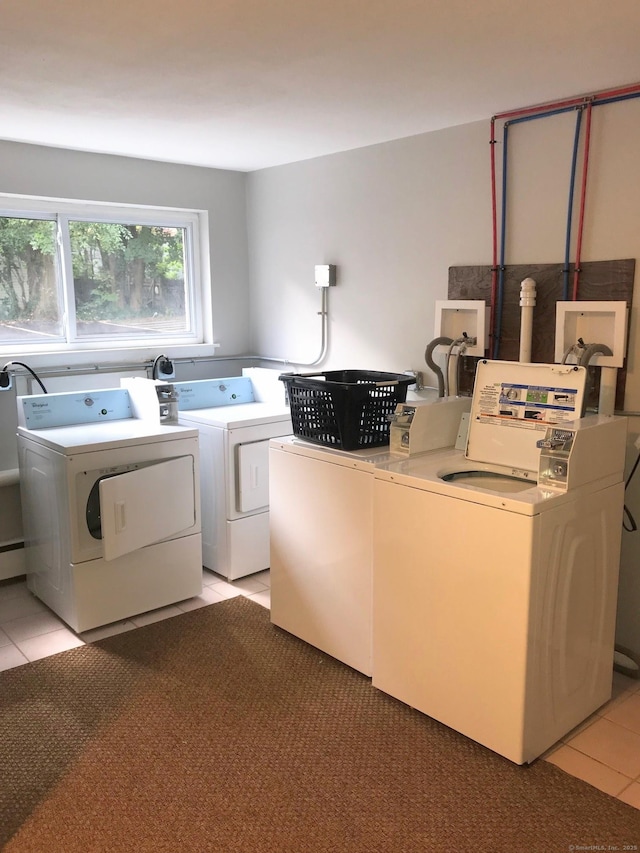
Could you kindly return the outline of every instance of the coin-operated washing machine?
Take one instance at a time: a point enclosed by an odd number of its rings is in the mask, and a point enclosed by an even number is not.
[[[271,582],[271,622],[364,674],[372,676],[373,485],[376,466],[411,454],[454,445],[463,413],[469,411],[471,398],[451,397],[430,402],[398,403],[390,430],[390,445],[351,451],[321,446],[294,436],[271,440],[270,445]]]
[[[177,393],[179,424],[199,429],[200,447],[203,553],[203,566],[231,581],[269,568],[269,439],[292,433],[290,409],[285,401],[283,384],[277,380],[279,373],[270,369],[248,368],[242,376],[172,383]]]
[[[376,469],[374,491],[373,685],[517,763],[531,762],[611,697],[617,587],[623,510],[626,419],[599,415],[581,418],[585,370],[571,365],[541,365],[480,361],[477,369],[466,450],[450,450],[414,457]]]
[[[154,415],[148,418],[136,416],[128,389],[120,388],[94,391],[36,395],[18,398],[18,444],[28,588],[78,633],[198,595],[202,589],[198,431],[163,421],[159,410],[166,405],[156,397]]]

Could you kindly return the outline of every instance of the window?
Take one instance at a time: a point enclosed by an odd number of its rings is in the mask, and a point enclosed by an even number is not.
[[[0,351],[13,354],[76,350],[203,343],[205,334],[200,321],[202,298],[195,282],[209,281],[201,272],[200,230],[206,223],[205,215],[195,211],[157,210],[44,202],[28,210],[0,198]]]

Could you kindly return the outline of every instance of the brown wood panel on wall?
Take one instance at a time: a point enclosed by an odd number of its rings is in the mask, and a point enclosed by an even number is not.
[[[533,313],[532,344],[532,361],[536,363],[554,363],[555,349],[556,302],[563,300],[564,264],[528,264],[505,266],[501,324],[499,332],[499,359],[516,361],[519,357],[520,313],[520,296],[521,282],[528,277],[536,281],[536,306]],[[635,271],[635,259],[582,262],[579,283],[578,301],[625,301],[631,309]],[[491,301],[491,266],[465,266],[449,268],[448,298],[452,300],[483,299],[489,306]],[[476,360],[464,356],[461,360],[459,385],[460,393],[472,394]],[[597,406],[599,387],[599,369],[589,368],[587,406],[592,409]],[[626,371],[624,367],[618,371],[616,395],[616,409],[623,409]],[[574,265],[569,270],[569,291],[572,292]]]

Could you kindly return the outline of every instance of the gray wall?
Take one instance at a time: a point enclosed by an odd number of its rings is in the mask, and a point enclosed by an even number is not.
[[[206,210],[209,216],[213,322],[215,340],[220,343],[217,355],[247,353],[250,343],[248,319],[249,301],[245,192],[246,177],[243,173],[193,167],[72,151],[0,141],[0,193],[40,196],[55,198]],[[0,395],[0,470],[16,467],[15,436],[15,394],[3,391]],[[50,390],[66,390],[60,380],[49,382]],[[19,358],[37,370],[38,357]],[[219,368],[222,373],[237,366],[225,364]],[[192,378],[187,368],[183,368],[184,378]],[[94,388],[99,380],[94,376],[91,380]],[[14,357],[9,353],[2,363]]]
[[[58,198],[207,210],[209,214],[214,333],[222,354],[243,352],[248,344],[247,314],[248,310],[245,175],[239,172],[208,169],[5,142],[0,142],[0,192]]]

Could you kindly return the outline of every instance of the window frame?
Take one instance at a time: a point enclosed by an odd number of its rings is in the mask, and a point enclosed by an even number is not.
[[[130,359],[143,352],[151,355],[169,349],[174,357],[183,357],[209,355],[215,352],[212,321],[208,227],[208,211],[202,210],[103,202],[90,202],[0,194],[0,216],[52,220],[56,227],[58,247],[56,260],[60,309],[66,341],[41,343],[0,344],[0,359],[33,356],[44,366],[59,363],[61,355],[68,364],[79,364],[93,353],[99,353],[101,361],[115,362]],[[151,340],[147,337],[108,338],[71,339],[71,332],[75,333],[75,310],[72,306],[73,323],[68,321],[66,314],[74,303],[74,287],[68,221],[86,221],[153,226],[170,226],[184,228],[185,280],[185,309],[190,329],[188,333],[159,335]]]

